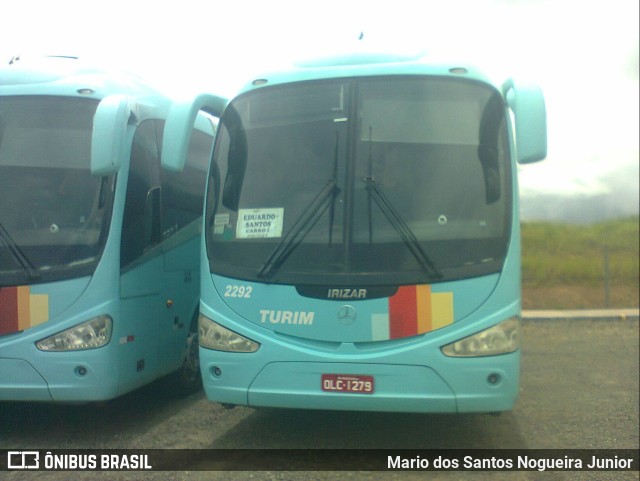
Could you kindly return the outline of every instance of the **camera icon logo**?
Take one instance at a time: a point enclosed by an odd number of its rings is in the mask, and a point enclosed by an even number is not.
[[[37,451],[8,451],[7,456],[7,468],[10,469],[20,470],[35,469],[39,469],[39,461],[40,453]]]

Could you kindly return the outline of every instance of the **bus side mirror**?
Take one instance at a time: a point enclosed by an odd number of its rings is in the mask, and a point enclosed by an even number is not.
[[[503,84],[503,92],[509,106],[513,111],[515,122],[515,132],[517,159],[520,164],[533,163],[544,159],[547,154],[547,137],[546,110],[544,97],[540,88],[532,85],[515,85],[512,79]]]
[[[132,102],[126,95],[112,95],[106,97],[100,102],[94,115],[91,145],[91,174],[97,176],[104,176],[116,173],[119,169],[122,161],[127,152],[127,126],[132,110]]]
[[[219,118],[227,104],[227,99],[210,94],[200,94],[195,99],[176,101],[171,106],[166,121],[164,129],[161,157],[162,167],[168,170],[179,172],[183,170],[186,161],[191,134],[199,111],[203,111]]]

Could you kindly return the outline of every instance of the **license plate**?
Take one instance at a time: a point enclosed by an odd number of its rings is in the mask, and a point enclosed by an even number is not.
[[[322,374],[321,381],[322,391],[333,392],[365,394],[372,394],[374,391],[374,377],[367,375],[354,375],[332,374]]]

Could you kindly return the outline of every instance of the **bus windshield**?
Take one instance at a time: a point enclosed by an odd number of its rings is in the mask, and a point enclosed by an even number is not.
[[[206,220],[206,235],[211,272],[229,277],[282,284],[347,286],[432,283],[489,274],[500,271],[506,254],[511,222],[511,178],[506,108],[500,94],[484,83],[447,77],[390,76],[386,77],[323,80],[263,88],[238,97],[227,107],[220,124],[210,175]]]
[[[92,121],[98,102],[90,99],[38,96],[2,96],[0,100],[0,203],[3,207],[0,212],[0,285],[51,281],[92,273],[99,256],[108,226],[107,213],[114,181],[112,177],[92,177],[90,169],[90,154]]]

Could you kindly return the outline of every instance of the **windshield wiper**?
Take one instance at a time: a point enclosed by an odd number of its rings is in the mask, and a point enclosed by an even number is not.
[[[336,138],[334,150],[334,162],[333,167],[332,178],[330,182],[333,182],[334,188],[331,198],[329,217],[329,246],[333,245],[332,244],[333,238],[333,229],[335,217],[335,208],[336,200],[339,190],[336,186],[337,182],[338,168],[338,159],[339,151],[338,153],[339,141],[339,133],[336,129]]]
[[[366,184],[366,189],[370,199],[373,199],[387,219],[398,233],[407,247],[415,258],[422,269],[431,279],[439,279],[443,277],[442,274],[436,267],[422,248],[414,233],[377,185],[373,176],[368,176],[364,180]]]
[[[40,280],[40,274],[38,273],[36,268],[13,239],[2,223],[0,221],[0,238],[9,249],[13,256],[24,272],[29,282],[34,282]]]
[[[328,181],[320,192],[316,196],[270,255],[258,272],[258,277],[265,278],[269,277],[275,273],[302,241],[306,235],[310,232],[326,210],[330,207],[329,218],[329,245],[332,245],[336,198],[340,190],[337,186],[338,152],[339,140],[339,134],[336,129],[336,135],[332,173],[332,178]]]
[[[325,212],[333,202],[339,191],[335,179],[331,179],[316,196],[269,256],[258,272],[258,277],[263,278],[267,278],[274,274],[277,269],[281,266],[312,229]]]

